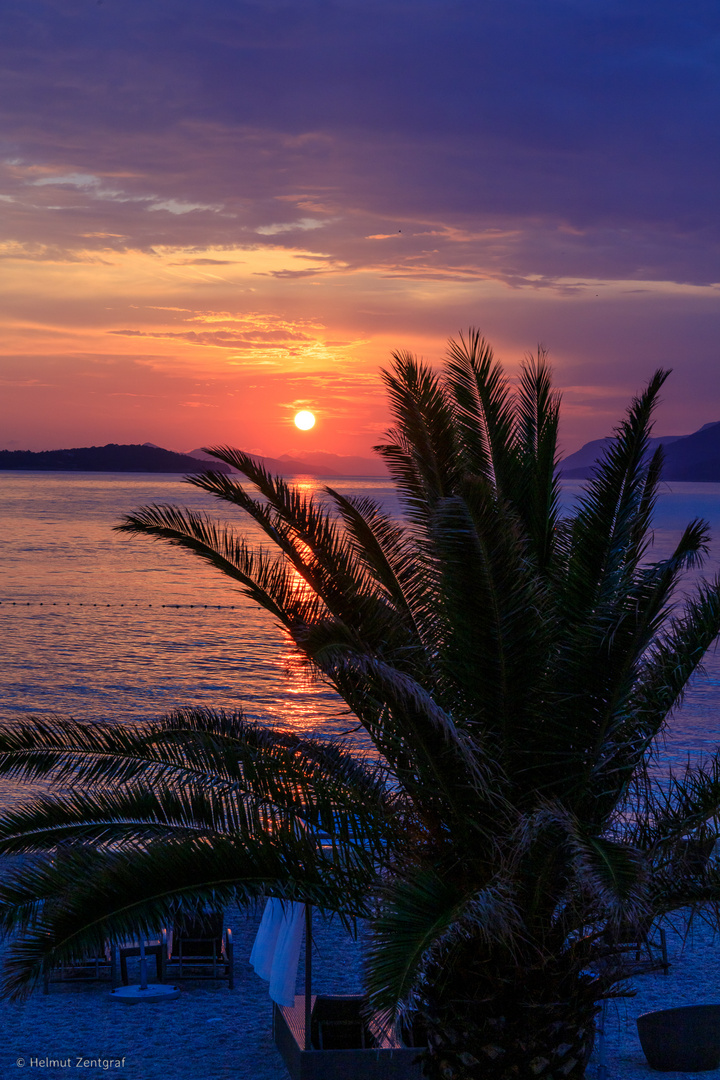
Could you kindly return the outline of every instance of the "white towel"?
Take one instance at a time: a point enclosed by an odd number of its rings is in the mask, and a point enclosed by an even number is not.
[[[250,963],[260,977],[269,982],[269,995],[276,1003],[290,1006],[294,1004],[295,988],[303,930],[304,904],[271,898],[267,902],[250,957]]]

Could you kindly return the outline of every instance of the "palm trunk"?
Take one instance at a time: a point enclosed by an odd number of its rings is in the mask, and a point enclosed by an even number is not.
[[[442,986],[442,1001],[428,999],[419,1013],[426,1027],[428,1047],[422,1054],[424,1075],[431,1080],[579,1080],[583,1077],[595,1038],[595,1018],[600,1008],[597,998],[603,992],[597,979],[592,976],[568,969],[562,955],[558,961],[547,960],[543,965],[504,964],[473,962],[455,966],[452,974],[438,972],[438,982],[431,976],[427,985]]]

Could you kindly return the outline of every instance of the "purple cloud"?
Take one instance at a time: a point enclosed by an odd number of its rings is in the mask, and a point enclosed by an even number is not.
[[[480,323],[514,361],[540,338],[550,347],[578,418],[571,440],[607,433],[583,429],[585,404],[601,425],[658,362],[679,366],[672,402],[680,431],[715,418],[720,402],[717,356],[720,237],[720,8],[700,0],[566,0],[210,0],[103,0],[7,0],[0,39],[0,256],[10,266],[96,267],[103,284],[92,320],[104,342],[170,347],[239,349],[270,341],[243,339],[231,319],[246,309],[276,315],[289,327],[307,318],[327,327],[327,341],[394,340],[403,347],[437,342],[471,321]],[[26,343],[46,323],[59,336],[67,324],[89,319],[87,302],[60,294],[55,277],[45,291],[13,293],[11,320],[26,320]],[[156,324],[148,312],[173,305],[227,311],[229,323],[201,331]],[[134,294],[127,286],[110,314],[117,259],[140,253],[158,263],[141,271]],[[369,393],[356,370],[347,395]],[[327,360],[324,353],[311,373],[319,387]],[[45,381],[41,366],[20,374]],[[153,291],[158,274],[166,274],[167,288]],[[375,369],[376,355],[367,350],[363,362]]]
[[[16,239],[36,239],[41,226],[50,242],[69,246],[99,218],[129,246],[163,243],[286,243],[299,230],[322,232],[323,249],[353,267],[380,263],[404,267],[408,256],[456,270],[472,266],[502,277],[611,276],[705,282],[717,279],[720,12],[710,3],[658,2],[649,18],[645,2],[484,2],[246,2],[211,0],[200,7],[188,0],[91,4],[17,0],[5,14],[0,102],[7,165],[3,191]],[[497,223],[516,231],[506,242],[467,241],[462,255],[441,231],[429,252],[417,235],[438,224],[476,233]],[[389,254],[364,242],[364,236],[402,229],[404,247]],[[309,201],[324,208],[319,214],[302,209]]]

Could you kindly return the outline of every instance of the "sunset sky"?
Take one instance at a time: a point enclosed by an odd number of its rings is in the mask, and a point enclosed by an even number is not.
[[[388,422],[377,371],[398,347],[439,362],[448,336],[473,323],[488,336],[511,373],[539,342],[548,348],[564,398],[563,440],[567,451],[606,433],[656,366],[674,367],[656,427],[659,434],[684,434],[720,417],[720,10],[716,0],[190,0],[4,0],[0,10],[0,170],[1,270],[0,448],[32,450],[146,440],[178,451],[225,441],[265,455],[316,450],[367,455]],[[315,429],[298,433],[291,418],[302,407],[317,414]]]

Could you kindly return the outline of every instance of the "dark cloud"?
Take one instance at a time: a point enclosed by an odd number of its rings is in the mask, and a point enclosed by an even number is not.
[[[390,0],[294,0],[282,3],[233,0],[127,0],[99,5],[81,0],[12,0],[4,5],[0,61],[0,102],[6,171],[0,192],[16,200],[2,207],[11,239],[73,247],[180,245],[307,242],[350,268],[386,264],[392,273],[416,259],[429,272],[487,272],[513,282],[530,275],[632,277],[704,282],[718,279],[720,12],[715,3],[552,0],[397,2]],[[516,235],[459,244],[440,232],[432,247],[409,234],[450,226],[472,233],[499,224]],[[382,251],[364,236],[403,229],[403,252]]]
[[[129,329],[107,331],[112,334],[122,336],[179,339],[194,345],[210,346],[235,350],[240,349],[255,349],[260,345],[280,346],[292,343],[310,341],[308,335],[287,330],[246,333],[234,333],[226,331],[149,332]]]

